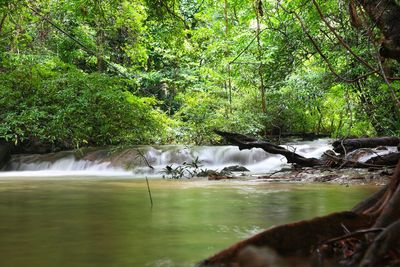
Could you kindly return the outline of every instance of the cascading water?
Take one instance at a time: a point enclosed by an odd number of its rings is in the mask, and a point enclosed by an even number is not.
[[[190,163],[198,159],[201,165],[201,169],[214,170],[222,170],[225,166],[240,165],[245,167],[254,173],[265,173],[280,169],[286,165],[286,160],[283,156],[269,154],[260,149],[245,150],[241,151],[235,146],[196,146],[192,147],[180,146],[138,146],[118,151],[103,149],[81,152],[62,152],[43,155],[15,155],[0,173],[0,177],[52,176],[94,176],[159,177],[163,175],[163,169],[168,165],[174,167],[185,163]],[[285,146],[299,154],[308,157],[320,157],[324,151],[331,148],[327,139],[321,139],[313,141],[289,143]]]

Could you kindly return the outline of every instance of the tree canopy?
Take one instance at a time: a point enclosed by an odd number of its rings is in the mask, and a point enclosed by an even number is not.
[[[395,135],[400,133],[400,69],[396,30],[399,26],[391,20],[400,9],[398,1],[386,1],[384,16],[376,16],[381,11],[371,7],[373,1],[285,1],[263,0],[250,1],[236,0],[83,0],[61,1],[37,0],[9,0],[0,2],[0,137],[15,143],[34,142],[65,148],[93,145],[161,143],[184,143],[205,144],[219,141],[212,129],[240,132],[265,137],[273,134],[310,132],[327,134],[335,137],[354,136]]]

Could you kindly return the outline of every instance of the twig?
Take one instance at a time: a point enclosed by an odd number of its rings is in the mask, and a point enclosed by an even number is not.
[[[247,45],[233,60],[228,63],[228,64],[232,64],[244,53],[259,36],[261,33],[268,29],[269,28],[265,28],[261,30],[260,30]]]
[[[301,27],[303,31],[311,42],[313,46],[318,53],[326,64],[328,68],[332,73],[332,74],[340,80],[341,80],[347,83],[353,83],[365,78],[373,74],[378,73],[379,70],[372,70],[372,71],[362,75],[353,79],[349,79],[341,76],[341,75],[336,72],[332,65],[329,61],[327,57],[322,51],[320,47],[318,45],[316,41],[311,35],[307,29],[305,24],[302,19],[296,12],[292,11],[289,10],[282,6],[280,2],[278,0],[277,5],[283,9],[286,13],[294,15],[300,24]]]
[[[153,201],[151,192],[149,184],[148,178],[146,175],[145,180],[146,178],[147,187],[149,195],[151,206],[151,210],[153,207]]]
[[[385,165],[371,164],[355,161],[349,160],[345,160],[341,158],[331,155],[327,153],[324,153],[324,155],[332,159],[333,159],[333,161],[339,164],[340,163],[344,161],[345,164],[341,164],[340,168],[344,167],[348,167],[348,163],[351,164],[353,165],[349,167],[364,168],[373,168],[390,167],[394,167],[396,166]]]
[[[147,159],[139,149],[135,150],[138,152],[139,156],[141,156],[145,162],[147,166],[153,170],[154,170],[154,167],[151,165],[150,164]]]
[[[27,9],[28,7],[33,13],[41,18],[47,22],[57,30],[69,38],[81,47],[83,48],[83,50],[90,54],[95,55],[97,54],[90,48],[84,44],[67,31],[63,29],[52,20],[43,15],[39,10],[29,5],[27,5]],[[128,76],[119,69],[110,61],[109,61],[102,56],[102,60],[110,67],[113,69],[122,76],[128,79],[130,79],[130,77]]]
[[[344,40],[335,30],[330,24],[323,14],[321,9],[316,0],[312,0],[313,3],[317,10],[318,14],[319,14],[321,19],[332,33],[333,33],[340,43],[349,53],[353,55],[354,58],[365,66],[369,69],[373,71],[375,71],[375,69],[367,62],[362,58],[356,54]]]
[[[352,237],[356,236],[373,232],[380,232],[384,230],[386,228],[371,228],[369,229],[364,229],[356,231],[337,237],[323,241],[319,243],[319,246],[328,244],[343,240]]]

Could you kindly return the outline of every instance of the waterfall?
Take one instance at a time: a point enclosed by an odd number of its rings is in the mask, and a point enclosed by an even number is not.
[[[269,154],[260,149],[240,150],[235,146],[196,146],[166,145],[164,146],[138,146],[122,150],[104,149],[90,150],[83,152],[63,152],[40,155],[14,155],[11,160],[3,169],[0,176],[12,176],[16,177],[24,176],[111,176],[142,177],[146,176],[153,177],[161,177],[163,169],[168,165],[173,167],[198,160],[201,165],[200,169],[215,170],[222,170],[225,166],[240,165],[245,167],[253,173],[265,173],[280,169],[288,164],[283,156]],[[284,146],[306,157],[320,157],[324,151],[331,148],[327,139],[313,141],[289,143]]]

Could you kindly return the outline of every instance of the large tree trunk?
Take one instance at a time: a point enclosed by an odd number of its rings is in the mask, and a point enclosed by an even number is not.
[[[400,7],[396,0],[359,0],[359,2],[367,12],[369,16],[372,20],[382,32],[385,38],[382,43],[380,51],[381,56],[395,59],[400,60]]]

